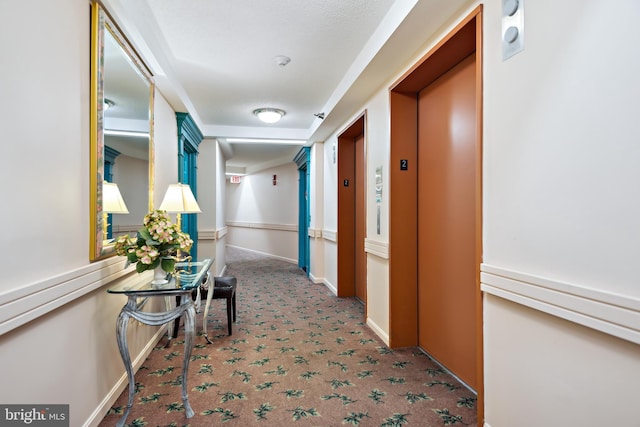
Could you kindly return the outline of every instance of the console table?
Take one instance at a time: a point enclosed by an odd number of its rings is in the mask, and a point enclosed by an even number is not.
[[[128,296],[128,300],[118,316],[116,333],[119,350],[123,360],[129,381],[129,392],[127,409],[117,424],[118,427],[123,427],[133,405],[135,382],[131,359],[129,354],[126,331],[130,317],[147,325],[158,326],[166,324],[184,315],[185,321],[185,345],[183,363],[182,386],[182,397],[186,417],[190,418],[195,414],[188,401],[187,388],[187,374],[192,351],[195,327],[195,308],[191,296],[192,291],[198,287],[206,276],[213,262],[210,258],[200,261],[196,261],[176,263],[176,273],[164,284],[154,284],[152,280],[132,286],[121,286],[108,289],[107,292],[114,294],[123,294]],[[173,310],[168,306],[165,312],[144,312],[138,302],[138,298],[157,297],[174,297],[180,297],[180,302]],[[169,301],[173,298],[165,298],[165,302]]]

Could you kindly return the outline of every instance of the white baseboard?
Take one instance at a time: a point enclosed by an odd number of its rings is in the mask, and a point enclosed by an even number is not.
[[[228,247],[236,248],[242,250],[250,252],[264,256],[281,260],[285,261],[290,263],[297,264],[298,260],[296,259],[284,257],[268,253],[255,250],[243,247],[227,244]]]
[[[390,342],[389,335],[373,321],[369,318],[367,318],[366,324],[373,330],[376,335],[382,339],[387,346],[390,346]]]
[[[95,427],[99,425],[104,418],[107,412],[126,388],[128,387],[128,380],[126,370],[124,373],[104,398],[100,404],[93,412],[83,425],[83,427]],[[168,325],[163,325],[156,333],[139,354],[132,362],[133,370],[135,374],[146,360],[157,344],[167,332]]]

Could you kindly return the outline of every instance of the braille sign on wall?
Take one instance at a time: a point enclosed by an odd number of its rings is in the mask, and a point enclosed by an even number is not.
[[[400,170],[408,170],[408,160],[406,159],[401,159],[400,162]]]

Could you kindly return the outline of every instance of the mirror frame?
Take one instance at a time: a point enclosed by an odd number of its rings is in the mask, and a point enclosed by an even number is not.
[[[105,243],[102,228],[103,219],[102,208],[102,184],[104,176],[104,54],[105,31],[109,32],[120,45],[140,74],[147,82],[149,86],[149,147],[148,194],[148,210],[153,211],[154,141],[154,97],[155,87],[152,74],[104,8],[98,2],[91,2],[91,54],[90,121],[90,228],[90,244],[89,251],[90,261],[95,261],[115,255],[113,242]]]

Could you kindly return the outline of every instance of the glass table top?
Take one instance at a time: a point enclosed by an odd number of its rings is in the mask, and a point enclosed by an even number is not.
[[[126,280],[107,290],[108,293],[123,294],[137,294],[179,291],[192,290],[199,286],[206,275],[212,264],[213,259],[206,259],[199,261],[194,261],[180,262],[176,263],[176,271],[168,279],[167,283],[159,284],[155,284],[151,275],[148,280]]]

